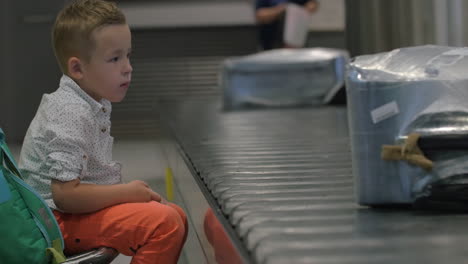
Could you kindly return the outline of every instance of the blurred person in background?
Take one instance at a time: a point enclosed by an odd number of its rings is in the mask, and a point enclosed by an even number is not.
[[[283,39],[283,22],[286,10],[287,3],[294,3],[302,6],[311,14],[316,12],[319,6],[317,0],[256,0],[255,9],[255,20],[259,27],[259,40],[262,50],[268,50],[278,48],[286,48],[289,46],[284,44]]]

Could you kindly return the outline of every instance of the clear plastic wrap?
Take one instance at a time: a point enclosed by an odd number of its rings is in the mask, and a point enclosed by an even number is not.
[[[462,187],[468,180],[468,48],[459,48],[439,46],[420,46],[399,49],[384,53],[356,57],[348,65],[346,76],[346,85],[348,100],[348,108],[353,161],[353,174],[356,180],[357,199],[360,204],[373,205],[399,203],[412,203],[419,199],[434,197],[435,189],[440,190],[439,186]],[[382,145],[401,145],[410,133],[420,133],[418,143],[424,153],[434,164],[432,170],[426,170],[403,161],[388,161],[381,158]],[[444,193],[444,203],[454,198]]]
[[[224,97],[224,108],[229,110],[253,107],[268,107],[314,105],[324,104],[331,100],[336,93],[344,84],[345,67],[349,59],[348,53],[343,50],[320,48],[308,48],[304,49],[280,49],[262,52],[244,57],[224,60],[221,78],[221,85]]]

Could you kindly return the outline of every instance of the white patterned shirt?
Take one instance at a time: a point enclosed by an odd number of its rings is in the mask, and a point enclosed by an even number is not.
[[[59,88],[54,92],[43,96],[40,105],[34,118],[31,123],[24,140],[20,156],[19,167],[27,183],[38,192],[51,208],[57,209],[52,197],[51,188],[51,179],[67,182],[79,178],[82,183],[103,184],[116,184],[121,182],[121,167],[120,163],[112,161],[112,151],[113,139],[110,135],[111,121],[110,123],[111,103],[103,98],[99,103],[91,97],[84,91],[69,76],[63,75],[61,79]]]

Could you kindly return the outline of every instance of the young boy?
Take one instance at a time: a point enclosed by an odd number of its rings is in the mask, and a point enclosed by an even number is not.
[[[60,67],[63,73],[58,90],[53,93],[44,95],[38,110],[27,132],[20,157],[20,167],[28,183],[39,192],[53,210],[64,237],[66,254],[74,254],[103,246],[114,248],[123,254],[133,256],[132,263],[176,263],[187,234],[187,221],[184,212],[177,206],[167,202],[142,181],[134,181],[125,184],[121,182],[121,165],[111,159],[113,139],[110,135],[110,122],[111,102],[120,102],[125,97],[131,78],[132,69],[129,59],[131,51],[131,34],[124,15],[114,4],[100,0],[76,0],[66,7],[58,14],[52,32],[53,47]]]

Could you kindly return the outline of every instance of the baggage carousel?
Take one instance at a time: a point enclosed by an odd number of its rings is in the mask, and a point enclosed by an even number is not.
[[[219,98],[201,98],[191,100],[162,102],[158,108],[179,155],[197,187],[189,191],[184,181],[175,173],[176,184],[192,218],[205,217],[202,224],[195,225],[197,237],[207,236],[220,263],[247,263],[268,264],[291,263],[389,263],[465,263],[468,259],[468,215],[418,211],[406,206],[370,208],[360,206],[355,202],[346,108],[338,106],[310,108],[255,110],[224,112]],[[207,215],[190,205],[197,193],[202,194],[223,230],[207,231],[214,224],[207,221]],[[224,243],[212,237],[224,234]]]

